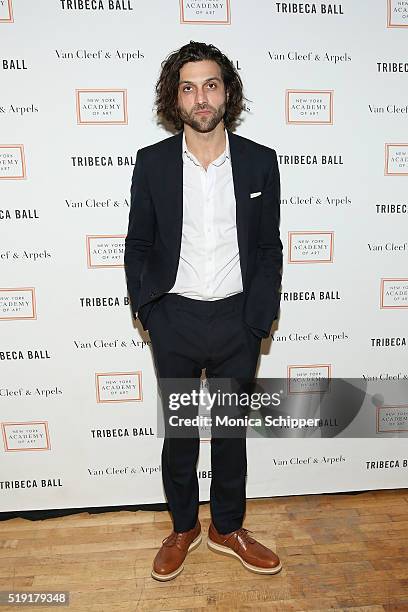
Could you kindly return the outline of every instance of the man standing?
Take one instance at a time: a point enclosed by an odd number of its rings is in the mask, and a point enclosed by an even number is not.
[[[215,46],[191,41],[165,59],[156,87],[156,104],[158,117],[180,133],[138,151],[131,187],[131,205],[125,251],[125,270],[133,314],[150,334],[156,371],[158,378],[200,378],[202,369],[206,369],[206,379],[228,377],[251,380],[255,375],[262,337],[269,337],[272,323],[277,317],[280,301],[282,250],[279,229],[280,205],[280,184],[277,157],[273,150],[231,132],[244,108],[242,82],[232,62]],[[246,498],[246,437],[211,438],[212,479],[210,493],[211,522],[208,534],[209,549],[236,557],[248,570],[272,575],[282,568],[276,554],[250,536],[248,530],[242,527]],[[162,453],[162,471],[164,488],[173,520],[173,531],[163,542],[153,564],[152,576],[159,580],[171,580],[183,570],[186,554],[201,543],[201,527],[198,519],[199,489],[196,468],[200,445],[199,437],[181,438],[165,436]]]

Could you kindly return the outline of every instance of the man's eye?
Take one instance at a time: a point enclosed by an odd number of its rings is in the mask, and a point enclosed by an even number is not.
[[[186,86],[183,88],[183,92],[185,92],[192,89],[191,88],[190,86]]]
[[[210,88],[216,88],[216,84],[214,83],[209,83],[208,86]]]

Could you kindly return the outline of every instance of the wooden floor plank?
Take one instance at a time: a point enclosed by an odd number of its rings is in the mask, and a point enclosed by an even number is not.
[[[163,583],[153,580],[150,575],[152,561],[162,541],[170,532],[172,525],[168,512],[145,511],[131,512],[126,511],[91,514],[84,512],[73,515],[38,521],[17,518],[0,522],[0,590],[67,590],[71,592],[70,612],[168,612],[253,610],[325,612],[332,610],[355,612],[408,612],[408,490],[385,490],[358,494],[301,496],[247,500],[247,511],[244,526],[253,531],[253,536],[279,553],[285,568],[277,576],[263,576],[248,572],[237,560],[212,553],[205,544],[210,520],[210,504],[200,505],[200,518],[203,530],[203,543],[186,560],[184,571],[174,581]],[[25,606],[26,611],[39,609]]]

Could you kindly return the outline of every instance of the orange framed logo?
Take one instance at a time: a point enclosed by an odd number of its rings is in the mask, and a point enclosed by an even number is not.
[[[87,266],[91,269],[106,268],[124,268],[124,252],[126,235],[86,235]]]
[[[387,28],[404,28],[408,27],[408,5],[406,0],[387,0]]]
[[[14,21],[13,13],[12,0],[1,0],[0,3],[0,23],[13,23]]]
[[[36,299],[35,288],[0,288],[0,320],[34,320],[37,318],[36,307]]]
[[[397,433],[408,432],[408,404],[402,405],[377,406],[376,415],[376,433]]]
[[[408,176],[408,143],[401,144],[385,143],[385,165],[384,174],[387,176]]]
[[[303,364],[299,365],[288,365],[287,370],[287,394],[305,394],[320,393],[328,391],[330,387],[330,381],[332,377],[332,368],[331,364]]]
[[[380,285],[380,309],[408,309],[408,278],[382,278]]]
[[[218,25],[231,25],[231,0],[206,0],[206,2],[201,2],[194,0],[179,0],[180,8],[180,24],[195,24]]]
[[[4,451],[9,452],[36,451],[47,451],[51,450],[49,430],[47,421],[30,421],[26,422],[7,422],[1,423],[2,434],[4,446]]]
[[[333,106],[334,90],[312,90],[286,89],[285,107],[286,123],[294,125],[310,124],[313,125],[333,125]]]
[[[334,231],[288,231],[288,263],[295,264],[324,263],[333,263],[334,243]]]
[[[127,89],[76,89],[76,103],[77,125],[128,125],[127,93]]]
[[[143,401],[142,380],[142,371],[135,371],[133,372],[119,372],[95,373],[96,395],[96,399],[97,403],[109,403],[138,402]]]
[[[24,145],[20,144],[0,144],[0,180],[21,180],[26,178],[26,167],[24,149]]]

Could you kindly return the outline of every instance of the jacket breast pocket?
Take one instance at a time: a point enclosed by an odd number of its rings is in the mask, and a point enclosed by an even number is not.
[[[262,194],[262,189],[251,189],[250,193],[249,194],[249,199],[254,203],[261,200],[262,198],[263,192]]]

